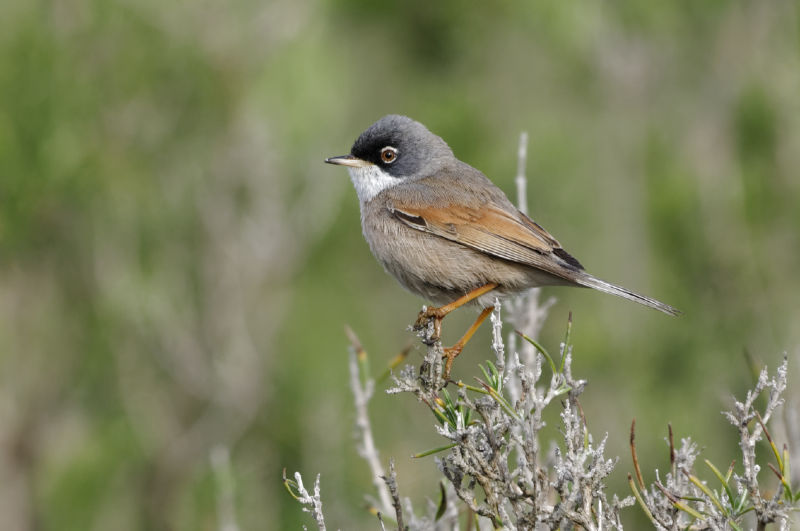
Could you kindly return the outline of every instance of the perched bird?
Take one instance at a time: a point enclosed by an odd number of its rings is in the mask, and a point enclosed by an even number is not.
[[[432,318],[436,327],[432,339],[439,339],[443,316],[463,304],[475,301],[484,309],[475,323],[454,346],[446,349],[445,379],[449,373],[453,360],[493,308],[495,297],[510,296],[536,286],[557,285],[588,287],[628,299],[672,315],[681,313],[671,306],[593,277],[543,228],[516,208],[501,190],[480,171],[457,159],[445,141],[418,122],[401,115],[386,115],[366,129],[353,144],[350,154],[326,159],[327,163],[347,166],[359,199],[363,234],[374,256],[406,289],[443,307],[429,308],[420,313],[415,326],[422,327]]]

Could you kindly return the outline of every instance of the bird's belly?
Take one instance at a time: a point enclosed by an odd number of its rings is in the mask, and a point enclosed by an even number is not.
[[[363,224],[364,234],[375,257],[406,289],[436,304],[445,304],[477,288],[490,283],[497,283],[499,287],[477,301],[483,306],[487,306],[497,297],[506,297],[536,286],[564,283],[563,281],[545,272],[527,265],[512,262],[488,255],[440,237],[410,228],[391,218],[374,225]]]

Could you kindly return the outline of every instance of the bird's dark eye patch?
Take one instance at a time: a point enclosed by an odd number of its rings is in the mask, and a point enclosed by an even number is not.
[[[380,150],[380,155],[381,161],[387,164],[391,164],[396,160],[398,156],[398,152],[396,148],[389,146],[387,146]]]

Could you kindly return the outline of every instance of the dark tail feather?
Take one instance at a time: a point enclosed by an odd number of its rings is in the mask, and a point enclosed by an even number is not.
[[[673,316],[677,316],[683,314],[680,310],[654,299],[638,294],[619,286],[604,281],[587,274],[583,274],[574,280],[582,286],[591,288],[636,302]]]

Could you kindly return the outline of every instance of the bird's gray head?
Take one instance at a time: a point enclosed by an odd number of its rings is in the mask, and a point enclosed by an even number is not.
[[[429,131],[423,124],[401,115],[387,115],[377,121],[361,134],[353,145],[349,155],[329,158],[325,162],[347,166],[361,203],[365,203],[383,190],[400,183],[403,179],[419,179],[430,175],[454,158],[452,151],[442,139]]]

